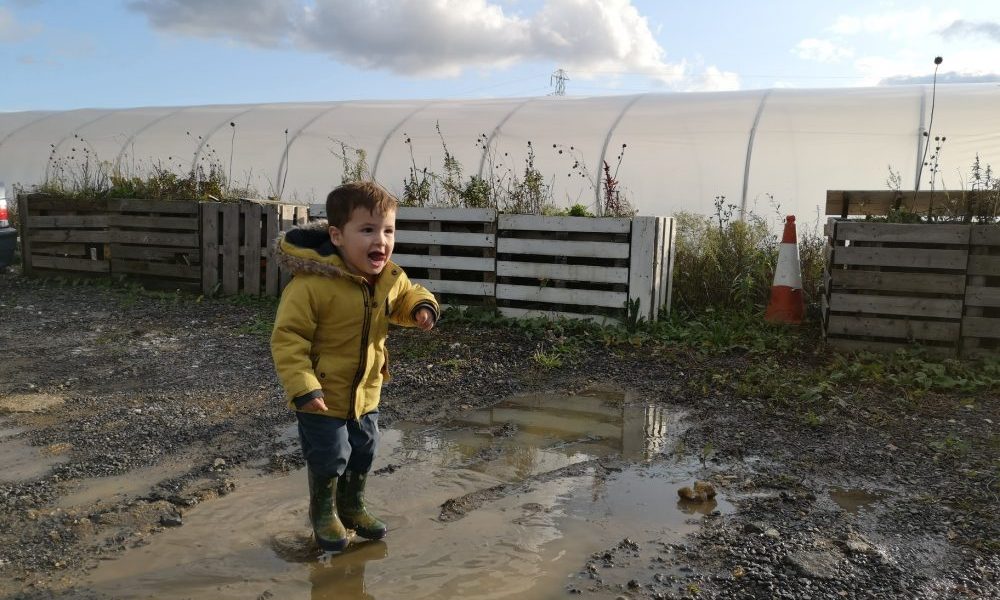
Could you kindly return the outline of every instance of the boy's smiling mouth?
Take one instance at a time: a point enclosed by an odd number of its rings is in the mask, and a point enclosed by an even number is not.
[[[380,268],[384,266],[387,260],[387,256],[385,252],[373,251],[368,254],[368,258],[373,268]]]

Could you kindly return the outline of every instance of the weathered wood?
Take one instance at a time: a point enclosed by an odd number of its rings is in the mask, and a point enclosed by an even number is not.
[[[219,245],[218,241],[219,233],[219,213],[214,205],[204,204],[202,208],[201,218],[202,224],[202,232],[201,236],[202,244],[201,253],[203,258],[202,263],[202,292],[207,295],[213,294],[219,284]]]
[[[26,275],[32,275],[32,243],[28,234],[31,230],[33,226],[33,217],[30,213],[28,196],[24,194],[19,194],[17,198],[19,223],[18,228],[21,247],[21,252],[22,272]]]
[[[32,246],[31,252],[40,255],[59,255],[89,257],[89,249],[87,245],[83,244],[68,244],[46,243],[37,243]]]
[[[624,308],[624,303],[628,296],[626,292],[597,291],[591,290],[512,285],[508,284],[496,284],[496,296],[498,300],[509,300],[558,304],[593,306],[616,308]]]
[[[829,272],[829,288],[835,291],[848,290],[890,291],[899,292],[953,294],[962,294],[965,289],[965,276],[961,274],[949,274],[902,272],[872,271],[835,269]]]
[[[659,282],[658,268],[661,257],[657,242],[662,238],[659,229],[660,223],[658,217],[635,217],[632,221],[630,241],[630,257],[628,291],[628,298],[630,302],[638,301],[639,314],[651,321],[656,318],[656,292],[654,284]]]
[[[159,262],[171,262],[179,264],[187,264],[191,265],[200,263],[200,250],[184,248],[143,246],[115,246],[113,258],[154,261]]]
[[[128,274],[185,279],[195,282],[200,281],[201,270],[199,266],[195,265],[174,264],[144,261],[121,260],[112,258],[111,262],[111,274]]]
[[[451,246],[493,247],[495,243],[495,236],[491,234],[475,233],[441,232],[398,230],[395,236],[396,244],[432,245]]]
[[[932,205],[940,207],[950,200],[963,197],[962,205],[968,205],[986,194],[975,191],[959,191],[923,190],[916,194],[911,190],[896,191],[892,190],[827,190],[826,215],[838,215],[842,217],[857,216],[884,216],[897,205],[910,212],[926,214]]]
[[[947,249],[864,247],[848,246],[850,247],[835,247],[833,253],[832,264],[839,265],[874,266],[915,268],[964,270],[968,261],[968,249]]]
[[[240,267],[239,245],[240,231],[240,205],[231,203],[226,203],[219,208],[222,218],[221,228],[223,233],[221,250],[222,258],[221,276],[222,282],[222,290],[224,295],[234,295],[239,293]]]
[[[963,337],[980,338],[1000,338],[1000,318],[979,317],[973,316],[965,316],[962,321]]]
[[[968,256],[968,266],[967,273],[970,275],[995,276],[1000,276],[1000,256],[974,255]]]
[[[280,269],[275,258],[274,244],[280,230],[277,209],[273,206],[262,206],[262,213],[266,241],[265,287],[267,296],[279,296],[282,290]]]
[[[54,210],[67,212],[72,211],[101,212],[107,212],[108,208],[108,199],[98,199],[78,200],[31,194],[21,195],[27,200],[28,204],[26,211],[18,214],[36,214],[40,211],[47,210]]]
[[[109,215],[36,215],[31,218],[33,228],[41,229],[44,228],[68,228],[72,229],[93,228],[104,228],[108,226],[109,222]]]
[[[521,254],[551,256],[594,257],[613,259],[629,259],[629,244],[606,242],[589,242],[508,238],[501,237],[498,241],[497,252],[501,254]]]
[[[75,258],[51,256],[46,256],[35,254],[29,258],[33,268],[37,268],[42,269],[47,268],[58,269],[68,271],[79,271],[91,273],[109,273],[109,265],[107,261],[101,260],[93,260],[85,258]]]
[[[971,231],[970,243],[973,245],[992,246],[1000,246],[1000,225],[973,225]]]
[[[404,268],[427,268],[470,271],[492,271],[494,266],[494,259],[490,258],[454,256],[434,256],[414,254],[394,254],[392,256],[392,261]]]
[[[118,199],[108,199],[106,206],[108,210],[120,212],[139,212],[195,215],[199,214],[199,202],[190,200],[161,200],[116,198]]]
[[[965,303],[967,308],[970,306],[979,307],[1000,307],[1000,287],[992,287],[979,285],[973,286],[966,287]]]
[[[551,216],[508,214],[499,214],[498,219],[498,229],[503,230],[514,230],[552,232],[557,231],[578,232],[613,233],[617,234],[629,233],[634,219],[609,217],[599,218],[585,217]]]
[[[496,261],[496,272],[498,276],[587,282],[598,283],[623,284],[629,283],[629,269],[624,267],[612,267],[581,265],[571,265],[543,263],[506,261]]]
[[[941,358],[948,358],[956,356],[957,352],[956,348],[936,346],[874,341],[831,337],[826,340],[828,346],[836,351],[848,353],[860,352],[891,353],[901,349],[906,350],[919,350],[929,356]]]
[[[960,334],[960,322],[924,321],[905,319],[900,319],[831,315],[827,326],[827,336],[844,335],[867,336],[887,338],[899,338],[903,340],[929,340],[951,342],[957,342]]]
[[[434,293],[441,294],[456,294],[472,296],[493,296],[495,293],[495,285],[491,283],[478,281],[466,281],[436,280],[415,278],[410,280],[421,285]]]
[[[81,243],[88,243],[103,244],[109,242],[109,232],[105,230],[48,230],[28,229],[28,235],[24,236],[31,242]]]
[[[830,311],[837,312],[862,313],[869,315],[888,315],[959,319],[962,315],[962,300],[952,299],[903,297],[860,294],[835,294],[830,297]]]
[[[176,230],[199,231],[199,220],[197,215],[175,217],[128,215],[117,215],[113,214],[107,216],[107,225],[112,227],[127,228],[134,228],[148,230]]]
[[[666,229],[663,250],[664,254],[660,285],[661,297],[659,308],[664,310],[668,316],[671,311],[673,286],[672,281],[676,255],[676,246],[677,222],[676,218],[671,217],[664,220]]]
[[[262,231],[261,214],[262,210],[260,204],[250,204],[242,207],[244,215],[244,226],[245,232],[243,254],[244,258],[243,263],[243,292],[252,295],[261,295],[261,257]]]
[[[171,246],[191,248],[198,248],[200,240],[197,233],[177,233],[167,232],[133,231],[114,229],[111,233],[110,242],[116,244],[134,244],[164,246]]]
[[[494,222],[497,218],[497,211],[493,209],[417,207],[400,207],[397,211],[397,221],[428,221],[463,222]],[[322,215],[325,219],[325,204],[322,210]],[[310,207],[310,216],[312,216],[312,207]]]
[[[906,224],[855,222],[841,222],[837,230],[837,240],[848,240],[852,242],[867,241],[889,243],[951,244],[967,245],[969,241],[970,226],[961,224],[952,225],[946,224]]]

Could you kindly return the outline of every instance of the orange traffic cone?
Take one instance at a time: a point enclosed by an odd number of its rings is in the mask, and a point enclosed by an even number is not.
[[[765,317],[768,322],[792,324],[800,324],[803,320],[805,309],[802,287],[802,280],[794,216],[789,215],[786,219],[773,282],[770,294],[770,298]]]

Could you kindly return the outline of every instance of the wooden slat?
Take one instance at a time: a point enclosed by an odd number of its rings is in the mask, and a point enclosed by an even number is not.
[[[499,238],[497,252],[511,254],[554,256],[597,257],[611,259],[627,259],[629,255],[629,245],[624,243],[602,242],[588,242],[553,240],[541,240],[510,238]]]
[[[109,220],[109,215],[91,215],[36,215],[32,217],[32,227],[40,229],[43,228],[103,228],[108,226]]]
[[[665,219],[666,230],[663,250],[664,254],[663,263],[664,267],[661,272],[661,280],[660,284],[661,296],[660,304],[669,316],[672,309],[673,275],[676,253],[677,219],[672,217]]]
[[[496,285],[488,282],[471,281],[432,280],[428,279],[412,279],[410,280],[423,286],[433,293],[440,294],[457,294],[473,296],[486,296],[493,297]]]
[[[89,249],[87,245],[83,244],[65,244],[43,243],[37,243],[32,246],[31,250],[34,254],[43,255],[50,255],[89,256]]]
[[[1000,246],[1000,228],[996,225],[973,225],[971,235],[970,242],[972,245],[995,246]]]
[[[863,294],[851,294],[833,293],[830,300],[830,310],[836,312],[846,312],[872,314],[960,319],[962,315],[962,300],[867,295]]]
[[[278,216],[277,207],[273,206],[262,206],[262,217],[264,221],[264,226],[265,236],[267,243],[265,254],[266,259],[265,276],[265,291],[268,296],[276,296],[280,295],[282,289],[281,282],[280,270],[274,255],[274,242],[280,230]]]
[[[624,308],[627,292],[595,291],[591,290],[527,286],[522,286],[506,284],[496,284],[496,296],[498,300],[506,300],[536,302],[555,304],[584,305],[617,308]]]
[[[658,291],[656,287],[660,280],[659,275],[661,251],[657,246],[662,243],[661,223],[658,217],[635,217],[632,221],[630,241],[631,241],[628,289],[628,297],[631,302],[638,301],[640,315],[651,321],[657,317],[657,301]]]
[[[493,271],[495,260],[491,258],[448,256],[434,256],[411,254],[394,254],[392,256],[392,261],[404,268],[429,268],[455,270],[480,271]]]
[[[222,222],[221,227],[223,232],[221,252],[222,256],[222,265],[221,269],[222,289],[224,295],[234,295],[239,293],[240,257],[239,252],[240,245],[239,241],[240,225],[240,205],[232,203],[225,203],[220,208]]]
[[[37,212],[43,210],[76,211],[106,212],[108,209],[108,199],[96,199],[78,200],[41,196],[29,194],[25,196],[28,204],[26,210],[23,214],[37,214]]]
[[[965,269],[968,259],[967,249],[954,250],[911,248],[860,247],[834,247],[832,263],[838,265],[877,266],[939,269],[953,269],[958,270]]]
[[[837,229],[837,240],[882,242],[887,243],[955,244],[965,245],[969,242],[970,225],[929,224],[905,224],[854,222],[841,222]]]
[[[621,320],[602,315],[569,312],[557,311],[547,311],[517,308],[511,307],[498,307],[498,311],[501,315],[512,318],[541,318],[554,319],[561,318],[593,321],[600,324],[616,323]]]
[[[197,215],[177,217],[122,215],[107,215],[107,226],[116,227],[140,228],[147,230],[179,230],[198,231],[199,224]]]
[[[955,356],[957,352],[955,348],[903,343],[882,342],[831,337],[826,340],[829,347],[841,352],[857,352],[864,351],[880,353],[892,353],[899,349],[918,350],[932,357],[947,358]]]
[[[967,316],[963,318],[962,325],[963,337],[992,338],[1000,338],[1000,318],[976,317]]]
[[[474,233],[440,232],[397,230],[395,237],[396,244],[410,244],[456,246],[489,247],[493,247],[495,243],[495,238],[494,234]]]
[[[976,201],[984,193],[971,191],[937,191],[923,190],[916,194],[911,190],[896,191],[892,190],[828,190],[826,202],[826,215],[855,216],[871,215],[880,216],[886,215],[896,202],[898,197],[901,206],[909,211],[926,214],[931,205],[931,199],[935,207],[942,207],[949,199],[964,198],[968,199],[963,204]]]
[[[507,261],[496,261],[496,275],[503,277],[517,277],[572,281],[580,281],[598,283],[627,284],[629,279],[629,269],[624,267],[612,267],[581,265],[573,265]]]
[[[960,323],[956,322],[924,321],[905,319],[896,319],[835,315],[831,315],[827,327],[827,335],[847,335],[868,336],[888,338],[899,338],[905,340],[929,340],[953,342],[957,342],[960,335]]]
[[[219,229],[219,212],[215,203],[202,205],[201,219],[202,223],[202,232],[201,236],[202,244],[202,292],[207,295],[214,293],[219,281],[219,272],[218,268],[219,256],[218,233]]]
[[[564,217],[531,215],[499,214],[498,219],[498,230],[518,230],[541,231],[613,233],[629,233],[633,220],[629,218],[620,218]]]
[[[115,245],[112,258],[140,260],[180,262],[180,264],[200,264],[200,250],[196,249],[144,246],[131,246]],[[185,259],[180,257],[186,257],[187,263],[183,263]]]
[[[250,204],[243,207],[245,232],[243,280],[243,292],[252,295],[261,295],[261,281],[261,247],[262,241],[261,206],[257,204]]]
[[[987,307],[1000,307],[1000,287],[976,286],[970,286],[966,288],[966,295],[965,300],[966,306]]]
[[[400,207],[397,211],[397,221],[425,221],[434,220],[446,222],[493,222],[497,217],[497,212],[493,209],[449,208],[407,207]],[[325,215],[325,204],[321,211],[324,219]],[[314,213],[311,204],[310,209],[310,217]]]
[[[198,248],[200,240],[197,233],[183,233],[136,231],[129,231],[116,229],[111,232],[110,242],[116,244],[134,244],[162,246],[171,246],[191,248]]]
[[[33,222],[34,216],[29,213],[29,201],[27,195],[21,194],[17,197],[18,207],[19,229],[20,234],[22,267],[22,272],[26,275],[32,275],[32,243],[30,239],[30,233],[33,226]]]
[[[108,230],[45,230],[29,229],[29,234],[27,237],[31,242],[82,243],[91,243],[102,244],[110,242]]]
[[[830,273],[831,279],[829,285],[832,290],[856,289],[861,290],[925,293],[930,292],[945,294],[962,294],[965,288],[965,276],[961,274],[948,274],[872,271],[833,269]]]
[[[176,214],[197,215],[199,211],[199,205],[198,201],[182,200],[173,201],[167,200],[129,199],[109,199],[107,205],[109,210],[124,212],[147,212]]]
[[[31,256],[31,263],[34,268],[50,268],[71,271],[79,271],[97,273],[105,273],[109,272],[109,265],[108,261],[102,260],[94,260],[83,258],[72,258],[36,255]]]
[[[974,255],[970,255],[968,259],[968,275],[1000,276],[1000,256]]]
[[[199,266],[191,266],[180,264],[173,264],[143,261],[120,260],[112,258],[111,263],[111,274],[132,274],[186,279],[194,281],[200,280],[201,270]]]

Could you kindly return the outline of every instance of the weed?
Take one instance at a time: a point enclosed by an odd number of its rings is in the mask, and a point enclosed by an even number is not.
[[[273,319],[263,317],[259,315],[255,315],[246,322],[237,328],[236,331],[241,334],[264,336],[270,336],[274,326]]]
[[[555,351],[547,353],[539,350],[533,354],[532,358],[536,364],[545,369],[553,369],[561,367],[563,363],[560,354]]]

